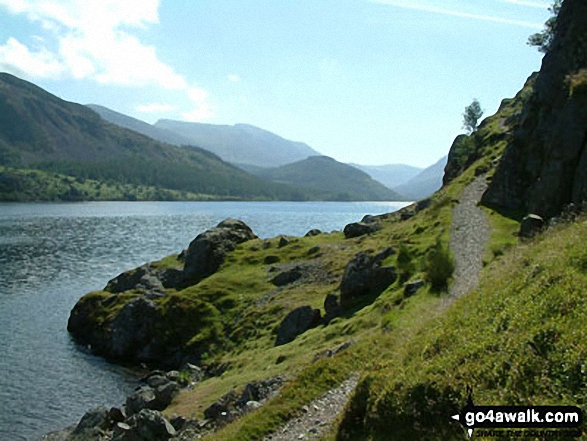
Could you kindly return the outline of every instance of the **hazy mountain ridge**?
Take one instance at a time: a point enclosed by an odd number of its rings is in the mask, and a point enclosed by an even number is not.
[[[372,178],[366,173],[354,167],[339,162],[327,156],[313,156],[301,161],[275,168],[254,171],[257,176],[280,183],[306,188],[310,188],[320,192],[329,199],[342,200],[351,200],[396,201],[405,200],[405,197],[390,189]]]
[[[404,164],[369,165],[363,165],[352,163],[348,164],[363,171],[370,175],[374,179],[391,189],[393,189],[398,186],[404,184],[423,170],[423,168],[413,166]]]
[[[164,119],[156,122],[153,127],[167,130],[189,140],[191,144],[212,151],[224,160],[231,163],[252,165],[264,167],[275,167],[298,161],[308,157],[321,154],[304,143],[290,141],[268,131],[247,124],[225,125],[220,125],[186,122]]]
[[[77,178],[163,188],[223,198],[272,199],[304,199],[308,196],[302,191],[284,186],[265,182],[223,161],[211,152],[196,147],[188,149],[178,147],[156,141],[146,136],[108,122],[88,107],[62,100],[33,84],[6,73],[0,73],[0,165],[16,168],[39,169],[59,173]],[[10,179],[15,191],[19,190],[18,183],[14,181],[14,176],[24,176],[16,174]]]
[[[428,167],[406,182],[393,188],[397,192],[404,195],[408,198],[414,200],[419,200],[428,197],[442,187],[442,181],[447,160],[447,156],[445,156],[432,165]]]

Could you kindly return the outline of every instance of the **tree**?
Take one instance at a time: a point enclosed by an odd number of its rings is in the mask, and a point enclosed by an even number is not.
[[[473,98],[473,102],[465,108],[465,112],[463,114],[463,128],[466,129],[469,134],[473,133],[477,128],[478,122],[484,113],[478,100]]]
[[[550,48],[556,31],[558,14],[562,5],[562,0],[555,0],[553,4],[548,10],[554,15],[545,22],[545,29],[538,33],[536,33],[530,36],[527,43],[528,45],[538,47],[538,50],[543,53],[547,53]]]

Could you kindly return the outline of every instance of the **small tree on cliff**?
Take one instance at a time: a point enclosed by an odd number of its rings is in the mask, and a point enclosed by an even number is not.
[[[528,45],[537,47],[540,52],[546,53],[549,51],[554,35],[556,31],[558,14],[562,5],[562,0],[555,0],[553,4],[548,10],[554,15],[545,22],[545,27],[543,31],[534,34],[530,36],[527,43]]]
[[[463,114],[463,127],[469,134],[473,133],[477,129],[478,121],[483,116],[483,111],[479,102],[477,99],[473,99],[473,101],[470,105],[465,108],[465,112]]]

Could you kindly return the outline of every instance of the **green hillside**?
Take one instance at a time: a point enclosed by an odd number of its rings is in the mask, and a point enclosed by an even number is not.
[[[351,166],[344,164],[325,156],[312,156],[301,161],[271,169],[260,170],[256,172],[257,176],[279,183],[292,185],[303,188],[311,189],[320,193],[324,199],[335,200],[352,200],[395,201],[404,200],[405,198],[371,178],[368,174]]]
[[[108,185],[115,184],[161,188],[173,191],[212,195],[216,198],[305,200],[306,195],[298,190],[278,185],[268,184],[223,161],[212,153],[198,148],[185,149],[161,143],[132,131],[106,122],[96,113],[85,106],[64,101],[32,84],[5,73],[0,73],[0,165],[15,168],[36,169],[65,175],[75,178],[96,180]],[[41,192],[34,196],[30,187],[27,191],[33,200],[45,198]],[[30,179],[19,183],[21,189]],[[19,199],[15,196],[8,195],[7,199]]]

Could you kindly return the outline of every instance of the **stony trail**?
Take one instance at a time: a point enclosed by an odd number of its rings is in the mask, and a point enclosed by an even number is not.
[[[274,433],[266,437],[264,441],[280,441],[307,440],[319,438],[328,432],[332,423],[342,411],[350,398],[350,396],[357,384],[359,376],[354,375],[342,383],[339,387],[329,390],[327,393],[316,399],[302,409],[303,413],[300,417],[291,420]]]
[[[450,247],[455,259],[455,265],[454,280],[449,290],[448,304],[476,288],[479,282],[479,275],[483,266],[482,261],[485,247],[489,237],[490,229],[485,212],[477,205],[488,186],[484,175],[478,177],[465,188],[458,205],[454,208],[453,213],[451,229]]]
[[[465,188],[458,205],[454,208],[451,229],[450,248],[455,258],[454,282],[450,288],[445,307],[461,296],[475,289],[479,282],[479,275],[482,269],[482,260],[486,244],[489,237],[490,229],[485,212],[477,206],[487,186],[485,176],[480,176]],[[324,435],[330,429],[331,425],[344,408],[358,382],[358,374],[343,382],[340,386],[331,390],[308,405],[304,407],[302,416],[289,421],[272,435],[266,437],[264,441],[288,441],[317,439]]]

